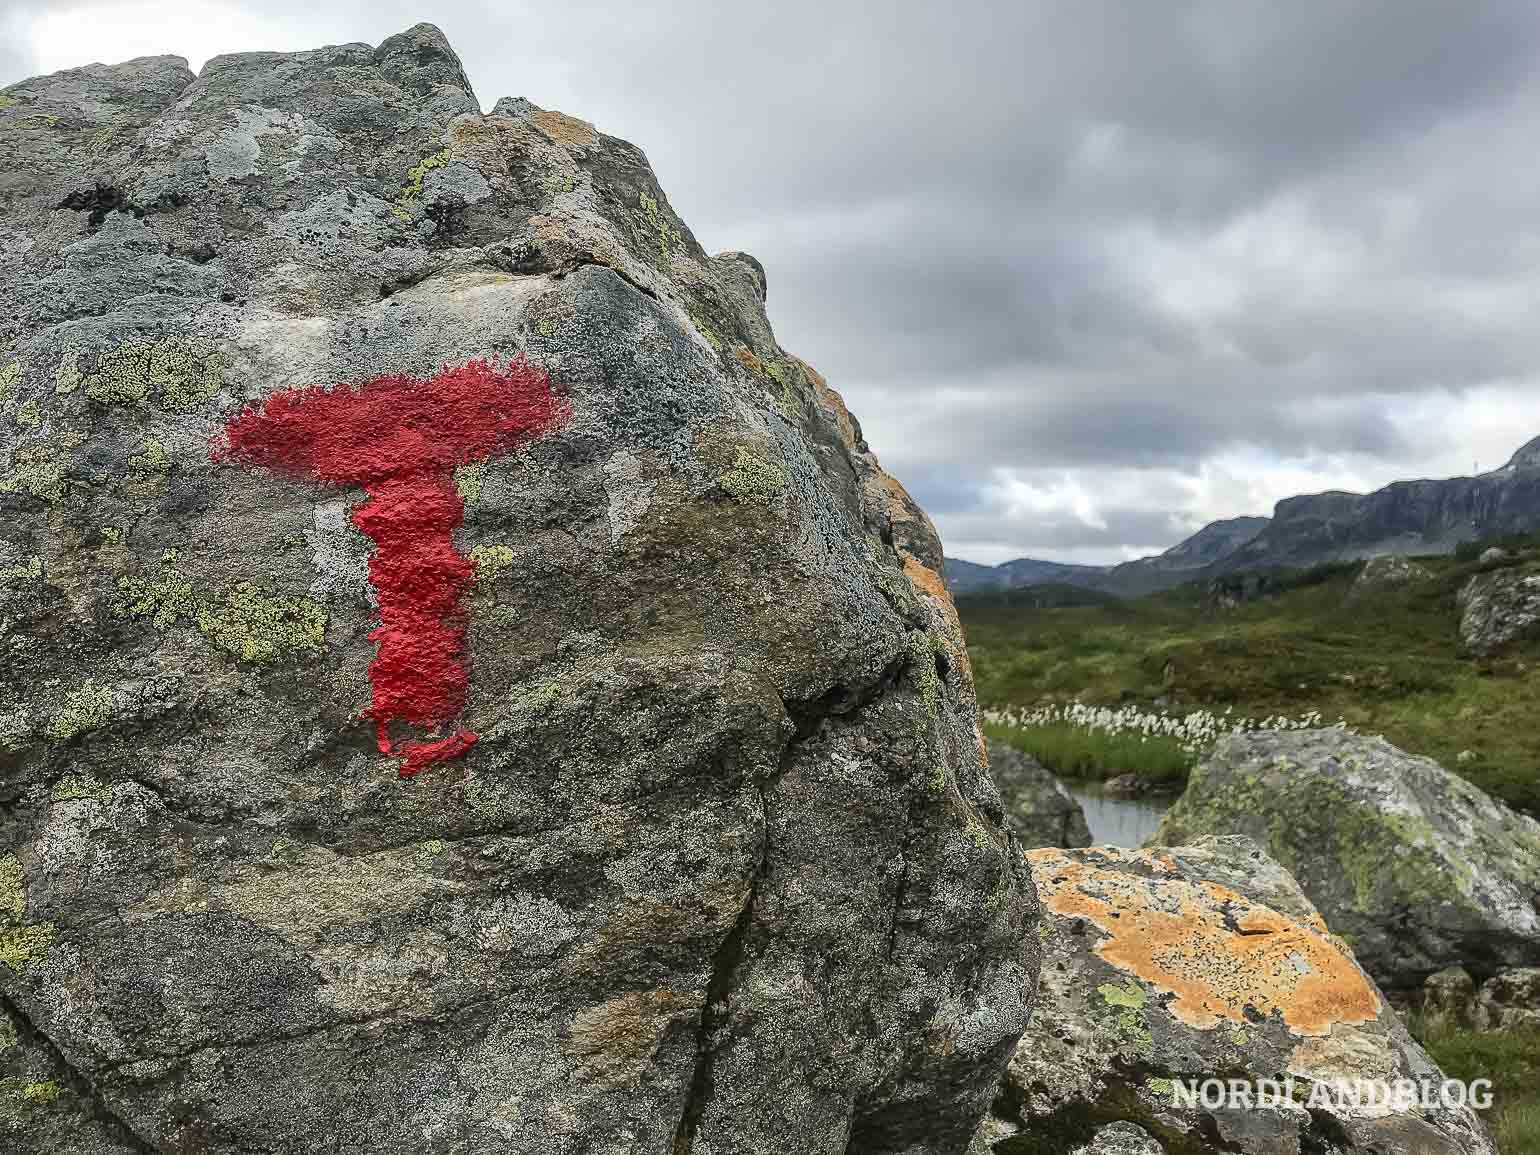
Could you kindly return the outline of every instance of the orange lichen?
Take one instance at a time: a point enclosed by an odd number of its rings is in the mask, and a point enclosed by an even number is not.
[[[579,1059],[581,1069],[586,1077],[607,1083],[630,1084],[643,1075],[667,1033],[681,1021],[698,1017],[699,1005],[669,989],[630,992],[579,1012],[570,1024],[567,1050]]]
[[[1374,1021],[1382,1006],[1377,991],[1349,957],[1318,927],[1303,924],[1220,884],[1181,877],[1173,859],[1157,852],[1126,852],[1108,848],[1072,853],[1050,848],[1027,852],[1043,905],[1056,916],[1090,921],[1107,936],[1094,948],[1099,958],[1176,998],[1165,1007],[1175,1018],[1196,1029],[1212,1029],[1223,1020],[1246,1023],[1248,1009],[1265,1017],[1276,1011],[1294,1035],[1321,1036],[1335,1024]]]
[[[931,599],[947,651],[948,659],[958,671],[965,685],[971,689],[973,685],[973,673],[965,642],[965,637],[955,605],[939,573],[925,565],[912,555],[900,550],[905,575],[917,592]]]
[[[595,147],[599,141],[599,134],[592,124],[556,111],[541,110],[530,114],[530,120],[555,142],[569,149],[585,149]]]
[[[805,361],[796,360],[814,387],[819,402],[833,417],[840,436],[847,449],[854,453],[858,448],[855,422],[838,392],[827,384],[827,380]]]
[[[763,363],[752,350],[742,345],[737,345],[734,350],[735,354],[740,362],[751,372],[761,376],[765,376],[765,367]]]

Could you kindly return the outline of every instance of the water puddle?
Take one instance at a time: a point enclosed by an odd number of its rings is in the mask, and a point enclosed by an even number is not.
[[[1156,831],[1165,812],[1175,801],[1177,794],[1161,794],[1136,797],[1124,797],[1107,794],[1099,782],[1060,780],[1083,809],[1094,845],[1110,845],[1122,848],[1137,848]]]

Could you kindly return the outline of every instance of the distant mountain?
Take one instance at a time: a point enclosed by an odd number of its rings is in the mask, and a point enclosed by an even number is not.
[[[1029,586],[1066,585],[1121,596],[1137,596],[1189,581],[1251,540],[1269,523],[1266,517],[1244,517],[1214,522],[1159,555],[1110,566],[1073,565],[1023,558],[992,567],[950,558],[945,560],[947,581],[954,594],[967,595]]]
[[[1262,568],[1300,568],[1325,562],[1394,554],[1447,554],[1463,541],[1540,529],[1540,437],[1522,447],[1503,468],[1472,477],[1397,482],[1366,495],[1336,491],[1281,500],[1266,528],[1213,566],[1215,574]]]
[[[1463,541],[1540,530],[1540,439],[1528,441],[1502,468],[1472,477],[1397,482],[1366,495],[1337,491],[1287,498],[1276,504],[1273,517],[1244,517],[1213,522],[1162,554],[1112,566],[1079,566],[1022,558],[992,567],[946,558],[946,577],[954,593],[961,595],[1049,583],[1063,584],[1125,596],[1137,596],[1193,581],[1249,569],[1304,568],[1325,562],[1394,554],[1448,553]]]

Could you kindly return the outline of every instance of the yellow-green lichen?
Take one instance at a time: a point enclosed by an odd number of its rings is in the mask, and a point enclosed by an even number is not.
[[[57,782],[50,793],[51,801],[57,803],[80,800],[92,800],[105,803],[111,797],[111,786],[88,774],[69,774]]]
[[[516,557],[514,550],[508,546],[500,544],[477,545],[470,551],[470,557],[475,567],[477,580],[481,582],[490,582],[496,580],[500,573],[515,563]]]
[[[58,394],[65,395],[74,393],[84,382],[84,376],[79,367],[79,354],[71,353],[62,357],[55,373],[55,389]]]
[[[20,362],[14,360],[0,367],[0,404],[9,398],[10,392],[20,383],[22,372]]]
[[[18,976],[24,975],[29,967],[40,964],[44,959],[56,936],[56,926],[50,923],[0,929],[0,962]]]
[[[52,503],[62,501],[70,486],[66,476],[70,461],[70,451],[84,442],[85,434],[72,432],[24,446],[16,452],[11,471],[0,479],[0,493],[28,493]]]
[[[204,342],[171,337],[150,341],[128,341],[99,356],[95,370],[80,377],[87,396],[104,403],[145,405],[157,400],[163,407],[179,412],[192,412],[204,406],[222,384],[227,363],[223,355]],[[78,361],[73,371],[79,374]]]
[[[1097,988],[1103,1001],[1111,1010],[1109,1024],[1120,1041],[1133,1047],[1138,1052],[1148,1052],[1152,1044],[1152,1036],[1144,1024],[1145,991],[1136,980],[1129,979],[1123,985],[1103,984]]]
[[[87,731],[99,728],[111,719],[118,708],[117,695],[111,687],[99,685],[88,679],[65,696],[63,703],[47,724],[44,731],[48,737],[58,741],[67,741]]]
[[[20,923],[24,917],[26,906],[24,875],[20,862],[13,854],[0,857],[0,922]]]
[[[274,597],[248,582],[236,586],[218,607],[204,605],[197,612],[198,629],[215,645],[248,662],[265,663],[300,652],[319,652],[324,642],[327,614],[320,604],[308,597],[292,598]]]
[[[46,1104],[57,1100],[63,1092],[61,1086],[57,1082],[50,1080],[46,1081],[28,1083],[22,1088],[21,1096],[24,1100],[36,1104]]]
[[[486,468],[486,462],[476,462],[457,468],[454,472],[454,483],[463,502],[471,504],[478,500],[481,494]]]
[[[40,410],[35,399],[29,399],[19,407],[15,417],[16,424],[22,428],[39,428],[42,424],[42,418]]]
[[[753,454],[747,448],[739,446],[733,467],[717,477],[717,485],[725,492],[740,502],[771,507],[781,499],[786,489],[787,475],[782,467]]]
[[[17,106],[19,102],[12,96],[6,93],[0,92],[0,110],[8,109]]]
[[[131,456],[128,460],[129,467],[134,471],[142,474],[161,475],[169,472],[169,458],[162,443],[156,438],[147,438],[143,453]]]
[[[911,631],[908,636],[909,675],[919,693],[926,712],[932,720],[939,720],[942,697],[942,685],[936,662],[936,652],[930,634],[922,631]]]
[[[413,210],[420,203],[423,193],[423,182],[428,173],[447,164],[451,156],[451,150],[447,147],[426,157],[410,169],[395,203],[394,215],[405,224],[411,220]]]
[[[17,1031],[14,1025],[8,1017],[0,1015],[0,1055],[16,1047],[19,1041]]]
[[[671,247],[682,247],[684,242],[683,233],[666,219],[656,199],[643,190],[640,195],[642,210],[648,225],[658,237],[660,257],[665,265],[670,261]]]
[[[724,347],[723,342],[714,330],[696,313],[692,311],[689,315],[692,322],[696,328],[717,353],[721,353]]]
[[[166,629],[180,618],[195,618],[202,607],[192,582],[175,569],[176,551],[172,550],[162,555],[162,569],[155,577],[125,576],[118,579],[119,597],[114,609],[117,616],[137,619],[149,617],[157,628]]]
[[[41,580],[43,573],[43,563],[40,555],[33,555],[24,562],[15,566],[0,568],[0,586],[11,588],[20,588],[32,585]]]

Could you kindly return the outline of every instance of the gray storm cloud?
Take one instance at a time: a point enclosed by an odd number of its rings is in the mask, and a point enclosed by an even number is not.
[[[957,552],[989,562],[1020,554],[1088,560],[1168,545],[1205,517],[1261,511],[1292,484],[1366,482],[1465,469],[1540,433],[1540,168],[1531,159],[1540,128],[1540,12],[1532,3],[1336,2],[841,4],[490,4],[444,2],[430,13],[458,46],[484,105],[513,94],[580,115],[644,147],[676,206],[708,248],[745,247],[766,264],[777,335],[843,388],[885,463],[909,483]],[[422,9],[392,2],[338,15],[286,0],[231,6],[266,20],[277,43],[212,43],[211,52],[380,39],[421,18]],[[19,78],[43,54],[19,40],[0,44],[0,83]],[[17,17],[66,16],[80,6],[34,3]],[[132,18],[134,4],[96,4],[90,19]],[[163,50],[194,55],[168,21]]]

